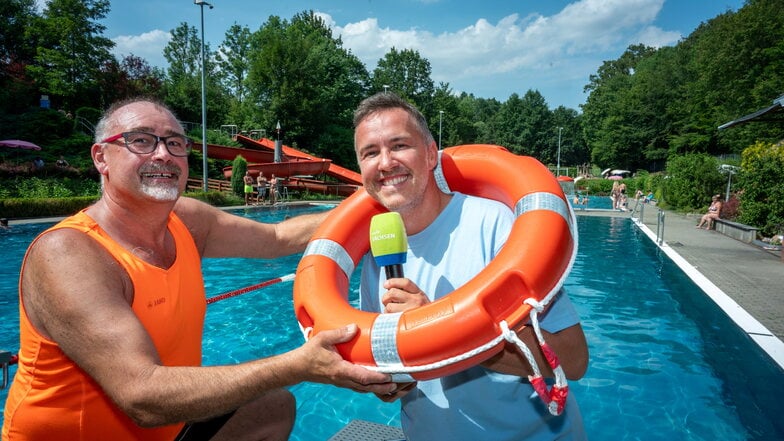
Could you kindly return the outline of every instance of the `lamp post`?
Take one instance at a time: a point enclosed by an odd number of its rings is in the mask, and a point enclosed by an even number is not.
[[[729,201],[731,186],[732,175],[739,171],[739,167],[726,164],[723,164],[719,167],[722,172],[727,172],[728,176],[728,181],[726,191],[726,195],[724,200],[725,202]]]
[[[558,145],[557,154],[557,171],[556,176],[560,176],[560,161],[561,141],[561,132],[562,134],[563,127],[559,127]]]
[[[382,87],[384,88],[384,92],[385,94],[388,93],[388,90],[390,86],[386,84],[385,83]]]
[[[200,7],[201,13],[201,94],[202,101],[201,105],[202,121],[202,143],[203,165],[203,191],[208,192],[208,158],[206,132],[206,87],[205,83],[206,71],[205,48],[204,33],[204,6],[209,6],[210,9],[213,9],[213,5],[203,0],[194,0],[194,4]]]
[[[439,113],[439,134],[438,149],[441,150],[442,148],[442,122],[444,110],[440,110]]]

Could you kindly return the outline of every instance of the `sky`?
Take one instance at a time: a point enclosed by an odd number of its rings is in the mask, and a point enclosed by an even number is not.
[[[617,59],[629,45],[642,43],[654,47],[671,46],[686,37],[702,23],[724,12],[739,10],[745,0],[523,0],[510,1],[488,0],[339,0],[319,1],[297,0],[208,0],[214,7],[203,6],[205,40],[213,51],[220,46],[229,27],[236,23],[256,32],[272,15],[288,20],[298,13],[311,10],[320,15],[348,49],[364,63],[370,72],[391,48],[415,50],[430,62],[434,84],[447,83],[455,94],[466,92],[482,98],[495,98],[504,103],[514,92],[521,96],[529,90],[539,90],[552,110],[560,105],[578,110],[588,97],[582,90],[604,61]],[[185,21],[201,33],[201,8],[191,0],[112,0],[110,12],[102,22],[106,27],[104,35],[117,43],[113,51],[118,58],[131,54],[144,58],[153,66],[168,67],[162,53],[171,31]]]

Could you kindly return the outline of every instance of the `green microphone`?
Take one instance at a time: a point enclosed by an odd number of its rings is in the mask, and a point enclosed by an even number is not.
[[[378,265],[384,267],[387,279],[403,277],[403,271],[402,264],[405,263],[408,245],[405,229],[402,219],[399,213],[395,212],[388,212],[373,216],[370,225],[370,242],[371,252],[375,260]]]

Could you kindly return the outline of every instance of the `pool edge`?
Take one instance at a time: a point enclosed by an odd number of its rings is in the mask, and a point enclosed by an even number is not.
[[[664,241],[660,244],[657,240],[656,234],[643,223],[636,219],[632,218],[632,222],[660,249],[709,297],[728,315],[733,322],[737,325],[775,362],[784,370],[784,343],[766,327],[744,309],[733,299],[725,293]]]

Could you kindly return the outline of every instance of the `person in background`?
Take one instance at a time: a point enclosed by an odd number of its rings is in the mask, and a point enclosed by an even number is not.
[[[7,230],[11,228],[9,225],[9,220],[6,218],[0,218],[0,228]]]
[[[706,230],[710,230],[712,228],[714,220],[719,218],[720,216],[723,203],[720,194],[715,194],[717,195],[712,196],[712,201],[710,205],[706,214],[702,216],[700,221],[695,228],[701,228],[704,224]]]
[[[248,170],[243,177],[244,187],[244,195],[245,205],[249,205],[250,201],[253,191],[253,179]]]
[[[274,173],[273,173],[269,182],[269,191],[270,201],[271,205],[275,205],[279,196],[278,187],[278,179]]]
[[[612,201],[613,210],[615,210],[619,208],[620,202],[620,185],[618,181],[617,180],[613,182],[610,197]]]
[[[267,179],[262,171],[260,171],[257,180],[257,192],[258,190],[256,202],[257,204],[264,203],[265,198],[267,191]]]
[[[350,340],[357,331],[353,325],[320,333],[291,352],[237,364],[201,367],[202,335],[206,301],[200,261],[204,257],[274,258],[303,251],[313,231],[327,213],[294,217],[277,224],[266,224],[233,215],[192,198],[181,197],[186,185],[191,144],[173,113],[161,103],[145,99],[130,99],[110,106],[96,127],[96,139],[89,152],[102,180],[102,195],[93,205],[40,234],[29,246],[19,277],[20,339],[19,366],[5,404],[2,440],[88,440],[288,439],[296,415],[293,395],[283,388],[305,381],[327,383],[356,390],[386,394],[395,388],[389,377],[343,361],[334,345]]]
[[[445,195],[437,186],[433,173],[437,164],[438,150],[424,117],[416,108],[392,93],[379,93],[364,100],[354,113],[354,144],[364,187],[370,196],[391,211],[400,212],[408,237],[409,250],[402,270],[407,277],[385,279],[383,270],[369,253],[363,257],[360,284],[360,309],[378,313],[396,313],[421,306],[446,295],[472,278],[492,260],[506,241],[514,221],[514,215],[508,207],[496,201],[457,193]],[[564,413],[554,417],[547,411],[527,379],[533,371],[511,344],[503,351],[482,364],[442,378],[400,385],[391,394],[376,394],[382,400],[388,402],[400,399],[402,428],[408,440],[514,440],[539,439],[584,440],[585,436],[581,415],[573,394],[569,393]],[[562,290],[556,297],[541,321],[546,340],[559,357],[569,379],[580,379],[587,368],[588,349],[578,316],[567,294]],[[515,331],[535,354],[539,365],[552,376],[531,327],[520,324]]]
[[[67,160],[61,155],[59,159],[55,163],[57,167],[61,168],[65,168],[69,166],[69,164]]]

